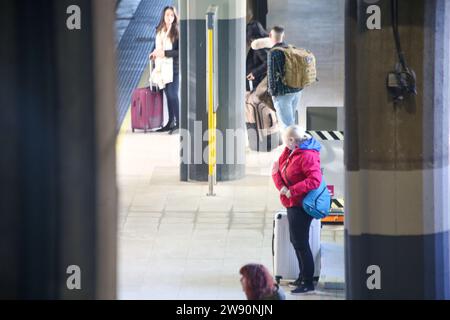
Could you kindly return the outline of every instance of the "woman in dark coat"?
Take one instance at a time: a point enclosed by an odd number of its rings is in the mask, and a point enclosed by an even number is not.
[[[253,89],[255,89],[267,75],[267,60],[268,48],[259,48],[256,50],[253,49],[251,45],[253,41],[264,38],[266,38],[270,35],[268,33],[258,21],[252,21],[247,24],[247,44],[249,48],[246,61],[247,87],[247,91],[252,91],[250,87],[249,81],[253,81]]]

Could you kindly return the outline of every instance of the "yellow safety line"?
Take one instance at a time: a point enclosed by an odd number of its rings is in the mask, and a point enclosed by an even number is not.
[[[130,107],[127,113],[119,131],[119,133],[116,140],[116,151],[118,154],[121,150],[123,143],[124,136],[126,133],[131,127],[131,104]]]

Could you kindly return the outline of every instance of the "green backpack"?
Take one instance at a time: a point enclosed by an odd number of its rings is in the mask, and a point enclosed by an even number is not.
[[[278,50],[283,52],[285,56],[285,69],[283,81],[284,84],[292,88],[302,89],[316,82],[317,82],[317,78],[316,59],[312,52],[301,48],[296,48],[292,46],[287,47],[289,48],[276,47],[271,50]]]

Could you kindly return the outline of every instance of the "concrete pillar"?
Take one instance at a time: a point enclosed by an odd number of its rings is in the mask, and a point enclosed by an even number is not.
[[[409,65],[417,74],[418,95],[412,97],[395,107],[386,90],[386,75],[395,67],[396,57],[390,18],[390,0],[373,1],[349,0],[347,4],[346,33],[346,156],[346,275],[347,297],[351,299],[450,299],[450,257],[449,150],[450,66],[450,2],[443,0],[400,0],[400,31],[402,43]],[[367,30],[367,6],[374,4],[381,8],[382,30]],[[370,289],[372,284],[382,286]],[[377,283],[378,270],[381,282]]]
[[[203,156],[207,146],[204,135],[208,128],[206,108],[206,24],[205,19],[207,10],[210,5],[217,5],[219,9],[219,49],[219,90],[218,94],[219,106],[217,117],[218,129],[223,139],[218,139],[218,154],[217,181],[224,181],[240,179],[245,176],[245,120],[244,116],[245,104],[245,92],[246,2],[239,0],[200,0],[196,1],[180,0],[181,28],[181,119],[180,124],[182,128],[188,132],[190,139],[182,136],[182,149],[181,180],[208,181],[208,173],[207,158]]]
[[[114,299],[116,295],[116,226],[117,194],[115,178],[115,73],[114,38],[115,0],[8,0],[0,2],[0,42],[9,44],[0,47],[0,78],[0,138],[3,147],[0,164],[0,210],[1,214],[0,233],[0,298],[15,299]],[[81,11],[81,30],[68,30],[66,23],[68,18],[67,7],[77,5]],[[69,290],[67,268],[74,265],[80,268],[81,289]]]

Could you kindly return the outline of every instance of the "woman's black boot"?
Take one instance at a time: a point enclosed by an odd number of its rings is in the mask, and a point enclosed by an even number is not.
[[[156,132],[169,132],[172,128],[173,127],[172,123],[168,123],[167,125],[160,129],[156,130]]]
[[[179,126],[178,122],[174,121],[176,122],[172,123],[172,124],[169,131],[169,135],[172,135],[175,131],[179,130]]]

